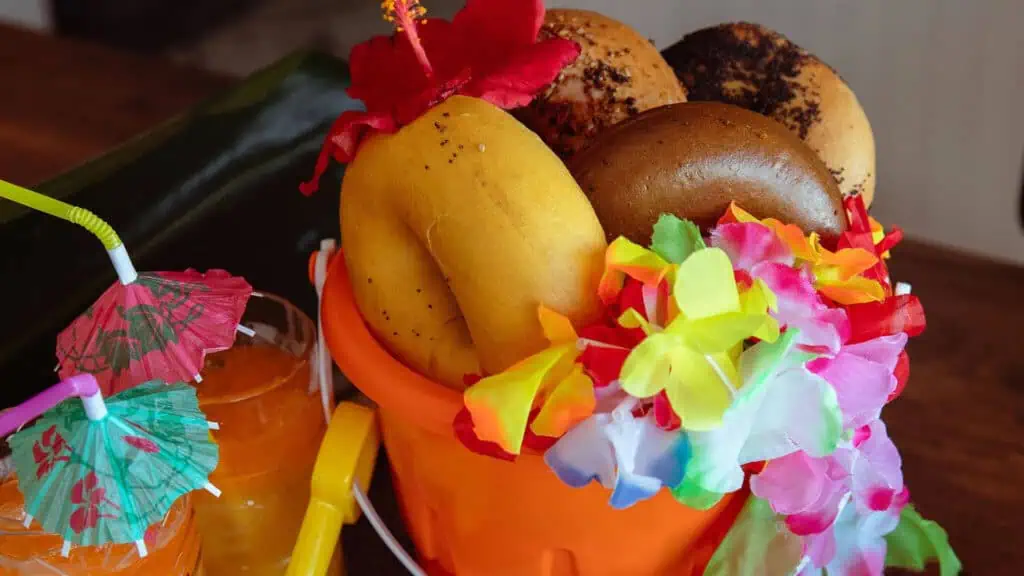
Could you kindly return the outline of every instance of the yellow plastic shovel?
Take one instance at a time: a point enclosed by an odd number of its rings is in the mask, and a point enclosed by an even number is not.
[[[354,488],[369,486],[377,456],[380,440],[374,410],[350,402],[342,402],[336,408],[321,444],[312,477],[310,501],[292,555],[286,576],[323,576],[327,570],[339,541],[342,525],[355,523],[361,513],[355,497]]]

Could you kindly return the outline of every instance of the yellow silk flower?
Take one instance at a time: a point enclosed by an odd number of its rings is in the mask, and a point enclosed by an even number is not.
[[[879,282],[862,276],[863,272],[873,267],[879,260],[875,254],[861,248],[846,248],[833,252],[821,246],[819,237],[815,232],[805,236],[798,226],[791,224],[784,224],[775,219],[770,218],[759,220],[733,203],[729,209],[733,217],[739,222],[756,222],[771,228],[791,250],[796,258],[809,264],[813,276],[815,288],[824,295],[837,303],[846,305],[876,301],[882,301],[885,297],[885,290]],[[882,231],[880,225],[875,229],[876,222],[872,222],[872,234],[877,238]]]
[[[576,345],[577,335],[568,318],[541,306],[538,311],[539,318],[550,347],[517,363],[503,372],[482,379],[464,391],[464,403],[473,420],[475,433],[480,440],[494,442],[510,453],[519,455],[528,425],[537,436],[559,437],[575,424],[592,415],[596,402],[592,382],[575,361],[580,353]],[[540,409],[531,425],[529,416],[538,405]]]
[[[606,303],[612,302],[620,292],[627,276],[635,279],[647,285],[657,286],[659,282],[670,274],[674,266],[652,251],[634,243],[624,237],[619,236],[607,248],[605,256],[605,267],[598,288],[598,294],[602,301]]]
[[[636,397],[649,398],[664,390],[673,409],[681,418],[683,427],[690,430],[709,430],[718,426],[738,384],[736,357],[742,342],[752,337],[773,342],[779,335],[779,325],[767,312],[775,303],[775,296],[762,282],[757,281],[741,294],[735,282],[732,264],[725,252],[716,247],[693,252],[675,271],[673,296],[679,312],[662,331],[658,331],[634,312],[625,314],[620,321],[624,326],[642,326],[649,335],[627,356],[620,375],[622,389]]]

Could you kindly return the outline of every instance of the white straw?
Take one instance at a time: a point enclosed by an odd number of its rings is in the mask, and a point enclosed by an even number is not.
[[[68,540],[63,540],[62,546],[60,552],[62,557],[67,558],[69,555],[71,546],[71,542]]]
[[[135,544],[138,552],[139,558],[145,558],[148,554],[148,550],[144,540],[140,539],[135,541]]]
[[[358,504],[375,530],[391,551],[412,576],[427,576],[425,572],[403,548],[386,526],[365,494],[360,487],[357,482],[353,481],[352,490]]]
[[[193,377],[194,380],[197,384],[202,382],[203,380],[200,374],[196,373]]]
[[[221,490],[209,482],[206,482],[203,487],[204,489],[215,497],[219,498],[221,494]]]
[[[898,296],[911,294],[912,286],[908,283],[902,282],[898,282],[895,287],[894,294]]]
[[[250,338],[255,337],[256,332],[252,329],[245,326],[239,323],[236,327],[237,331]]]
[[[91,421],[99,421],[106,417],[107,410],[101,394],[98,390],[95,394],[89,396],[85,396],[81,398],[87,418]]]
[[[208,428],[211,430],[220,430],[220,426],[219,422],[207,421]]]
[[[23,521],[23,525],[25,528],[29,528],[33,520],[34,519],[32,515],[26,512],[25,517]]]
[[[123,244],[122,244],[108,251],[108,255],[114,267],[120,281],[124,286],[132,283],[137,279],[138,275],[134,266]]]

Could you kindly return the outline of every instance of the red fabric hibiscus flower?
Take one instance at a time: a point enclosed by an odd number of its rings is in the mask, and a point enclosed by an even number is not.
[[[332,157],[341,164],[351,161],[363,139],[375,132],[393,133],[451,95],[458,94],[480,98],[504,109],[522,106],[530,102],[537,93],[552,82],[563,68],[579,57],[580,49],[573,41],[557,38],[537,42],[544,15],[543,0],[469,0],[450,22],[438,19],[420,19],[425,11],[416,0],[384,0],[385,18],[396,23],[397,31],[393,36],[379,36],[354,47],[350,55],[351,85],[347,92],[364,103],[366,112],[346,111],[335,122],[329,132],[317,162],[313,178],[299,187],[307,196],[317,189],[318,181]]]

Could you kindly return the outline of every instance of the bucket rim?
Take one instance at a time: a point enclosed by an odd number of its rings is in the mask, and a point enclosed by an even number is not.
[[[324,285],[320,311],[325,341],[332,357],[347,378],[385,413],[399,416],[404,420],[440,434],[450,434],[455,417],[462,407],[462,393],[432,380],[416,372],[392,356],[371,333],[357,307],[342,249],[331,260]]]

